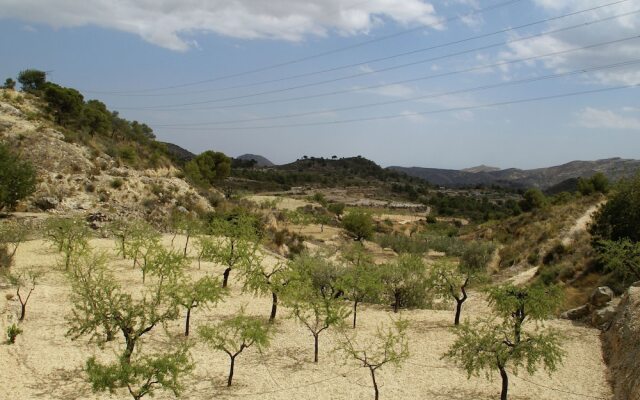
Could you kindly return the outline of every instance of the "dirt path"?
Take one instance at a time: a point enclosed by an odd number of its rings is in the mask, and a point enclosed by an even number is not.
[[[593,220],[593,215],[597,210],[605,202],[601,202],[591,207],[581,216],[576,220],[574,224],[564,236],[561,240],[561,242],[564,246],[568,246],[572,244],[578,234],[587,230],[589,223]]]

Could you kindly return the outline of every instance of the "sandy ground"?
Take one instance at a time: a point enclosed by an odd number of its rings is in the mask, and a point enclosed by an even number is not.
[[[565,247],[571,245],[574,241],[576,236],[581,233],[586,231],[593,218],[593,215],[603,203],[603,201],[587,209],[583,215],[577,219],[573,226],[569,230],[562,239],[562,243]]]
[[[191,351],[196,367],[192,375],[184,380],[185,388],[182,398],[189,399],[372,399],[373,395],[367,370],[352,361],[344,362],[342,357],[332,350],[336,342],[335,333],[330,330],[322,333],[320,339],[320,363],[312,363],[312,336],[302,327],[288,317],[289,311],[280,307],[276,334],[271,347],[261,353],[251,348],[238,357],[233,388],[225,387],[228,359],[224,353],[213,351],[197,342]],[[37,268],[46,272],[28,304],[27,318],[23,323],[24,334],[19,336],[15,345],[0,344],[0,399],[125,399],[130,397],[124,390],[111,394],[94,394],[84,380],[82,368],[87,358],[94,354],[103,359],[113,358],[122,346],[121,339],[101,349],[84,339],[74,341],[64,336],[67,329],[65,317],[71,311],[68,300],[69,288],[63,274],[55,268],[57,255],[43,241],[29,241],[18,250],[15,269]],[[399,370],[389,367],[381,369],[378,376],[381,385],[381,399],[496,399],[499,394],[499,379],[490,382],[483,377],[467,379],[466,374],[440,357],[455,338],[450,330],[453,315],[452,311],[414,310],[401,312],[409,320],[410,358]],[[546,324],[562,331],[567,358],[557,373],[550,378],[542,372],[530,377],[521,371],[520,378],[511,376],[511,399],[553,400],[558,399],[578,400],[588,398],[611,399],[611,391],[605,379],[606,369],[601,356],[599,331],[558,320]],[[270,300],[242,293],[233,273],[231,281],[232,296],[211,310],[197,309],[193,315],[192,332],[199,325],[218,322],[221,317],[234,313],[245,304],[249,313],[266,316],[270,308]],[[373,334],[377,325],[388,321],[391,314],[388,308],[379,306],[363,306],[359,313],[358,335],[362,337]],[[143,349],[161,348],[167,343],[182,340],[183,320],[169,324],[167,332],[158,328],[144,340]],[[141,273],[132,269],[130,260],[119,260],[114,256],[110,266],[126,287],[133,291],[141,290]],[[0,328],[4,332],[18,310],[18,303],[5,297],[13,291],[5,286],[0,288]],[[484,315],[488,308],[473,292],[463,311],[465,315]],[[222,273],[220,267],[206,262],[199,271],[195,262],[190,270],[193,275]],[[114,247],[112,240],[98,239],[91,242],[94,247],[109,250]],[[158,392],[157,399],[174,398],[167,393]]]
[[[252,195],[246,197],[246,199],[254,202],[260,204],[266,202],[277,201],[276,207],[277,209],[296,210],[300,207],[303,207],[310,204],[313,205],[313,203],[287,197],[283,197],[266,195]]]

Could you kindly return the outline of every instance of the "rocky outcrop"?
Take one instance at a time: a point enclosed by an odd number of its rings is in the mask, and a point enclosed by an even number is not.
[[[640,281],[625,292],[616,311],[610,327],[603,335],[603,350],[604,358],[609,367],[609,378],[614,390],[614,400],[631,400],[640,399]]]
[[[587,322],[596,327],[604,330],[608,329],[615,314],[616,310],[616,301],[614,293],[609,287],[603,286],[595,289],[590,296],[587,304],[567,311],[561,314],[561,318],[578,321],[582,321]]]

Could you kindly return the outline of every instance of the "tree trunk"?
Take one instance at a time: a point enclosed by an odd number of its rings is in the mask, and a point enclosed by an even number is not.
[[[223,275],[223,281],[222,288],[226,288],[228,283],[228,280],[231,269],[231,267],[227,267],[224,272]]]
[[[187,250],[190,236],[191,235],[187,234],[184,250],[183,254],[185,258],[187,255]]]
[[[357,311],[358,301],[354,301],[353,310],[353,329],[357,328],[356,327],[357,315]]]
[[[26,315],[26,301],[25,303],[21,303],[21,313],[19,319],[19,321],[23,321]]]
[[[374,399],[377,400],[379,399],[379,391],[375,376],[375,370],[369,367],[375,393]]]
[[[502,379],[502,383],[501,400],[507,400],[508,396],[508,376],[504,367],[499,365],[500,374]]]
[[[228,387],[232,385],[232,381],[234,373],[235,356],[231,356],[230,359],[231,360],[230,365],[230,369],[227,384]]]
[[[122,255],[123,259],[126,259],[125,243],[125,239],[123,236],[121,239],[121,247]]]
[[[318,342],[319,338],[317,334],[314,334],[314,363],[317,363],[318,361],[318,349],[319,345]]]
[[[187,311],[185,326],[185,336],[189,336],[190,326],[190,320],[191,308],[188,308]]]
[[[278,300],[277,294],[274,292],[272,292],[272,306],[270,315],[269,320],[270,323],[273,323],[276,317],[277,310]]]
[[[399,293],[394,293],[394,302],[393,309],[394,313],[397,313],[399,308]]]
[[[127,337],[125,337],[126,345],[125,351],[123,355],[124,359],[127,364],[130,364],[130,360],[134,350],[135,346],[135,340],[131,338]]]
[[[454,321],[454,325],[459,325],[460,321],[461,312],[464,301],[465,300],[460,300],[456,299],[456,304],[457,302],[456,308],[456,312]]]

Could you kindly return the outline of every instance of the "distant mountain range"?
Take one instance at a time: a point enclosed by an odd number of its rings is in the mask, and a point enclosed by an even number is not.
[[[494,167],[482,166],[459,170],[413,167],[403,167],[393,166],[388,168],[416,177],[426,180],[432,184],[453,187],[484,185],[495,185],[504,187],[517,188],[537,187],[541,189],[548,189],[569,180],[575,180],[580,177],[589,177],[598,172],[605,174],[609,179],[614,180],[633,175],[640,170],[640,160],[614,158],[591,161],[574,161],[557,166],[525,170],[513,168],[505,169],[498,169]]]
[[[247,161],[255,160],[256,162],[256,167],[270,167],[275,165],[275,164],[266,158],[262,156],[253,154],[245,154],[240,156],[236,157],[236,159]]]

